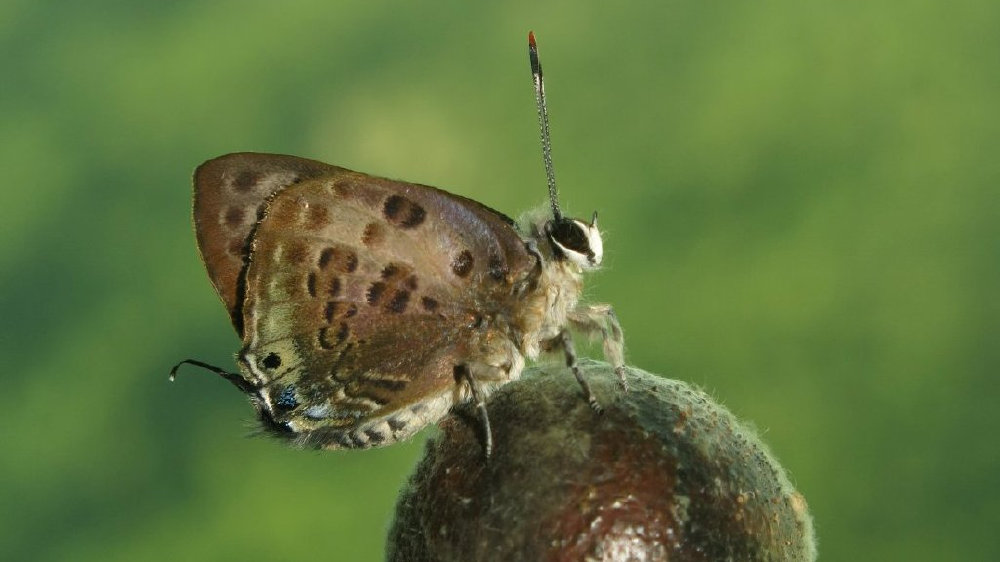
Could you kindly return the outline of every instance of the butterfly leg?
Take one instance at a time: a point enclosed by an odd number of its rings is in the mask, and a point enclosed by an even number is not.
[[[563,330],[556,339],[564,352],[566,360],[566,366],[570,368],[582,388],[586,400],[593,410],[600,414],[603,410],[596,399],[588,382],[584,377],[577,363],[577,356],[574,343],[571,335],[568,330]]]
[[[538,247],[537,240],[532,239],[525,242],[525,247],[528,253],[536,258],[536,262],[535,271],[540,274],[542,267],[543,262],[544,264],[544,259]]]
[[[474,404],[480,416],[484,435],[484,450],[487,461],[492,453],[493,445],[492,432],[485,401],[485,393],[469,367],[463,364],[455,367],[456,379],[462,379],[467,384]]]
[[[515,289],[515,294],[520,295],[536,290],[538,282],[543,270],[544,259],[535,240],[529,240],[525,242],[525,250],[536,259],[535,265],[526,277],[520,281],[518,285]]]
[[[602,338],[603,349],[606,360],[611,363],[619,380],[620,385],[624,391],[628,392],[628,385],[625,377],[624,342],[622,328],[612,307],[606,304],[597,304],[580,307],[569,314],[569,319],[574,328],[589,334],[599,334]]]

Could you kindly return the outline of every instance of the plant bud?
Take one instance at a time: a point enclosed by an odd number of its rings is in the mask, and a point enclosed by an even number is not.
[[[502,387],[490,396],[487,404],[494,442],[493,455],[484,459],[482,424],[473,407],[460,408],[440,423],[441,432],[427,443],[426,453],[401,495],[387,545],[388,561],[546,560],[648,560],[695,561],[732,560],[815,560],[816,554],[811,518],[805,502],[755,433],[697,387],[628,368],[629,392],[623,392],[610,365],[586,360],[579,364],[605,411],[597,414],[581,397],[580,387],[566,368],[528,369],[521,380]]]

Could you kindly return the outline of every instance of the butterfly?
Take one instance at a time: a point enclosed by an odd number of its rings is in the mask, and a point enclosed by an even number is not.
[[[486,456],[493,448],[485,397],[495,389],[518,378],[526,362],[545,352],[561,351],[592,406],[601,409],[577,365],[571,329],[602,337],[605,357],[613,364],[625,390],[623,332],[611,306],[581,304],[582,277],[602,265],[603,245],[596,214],[588,221],[564,217],[559,207],[552,168],[542,73],[533,34],[529,34],[529,53],[536,96],[551,206],[529,214],[519,223],[479,202],[429,186],[382,178],[299,157],[258,153],[233,153],[207,161],[194,174],[193,216],[199,250],[211,281],[224,304],[243,345],[236,358],[241,371],[235,374],[193,359],[183,360],[170,371],[172,380],[181,364],[192,364],[220,374],[248,396],[265,430],[307,448],[366,448],[387,445],[406,438],[444,416],[454,404],[472,401],[482,420]]]

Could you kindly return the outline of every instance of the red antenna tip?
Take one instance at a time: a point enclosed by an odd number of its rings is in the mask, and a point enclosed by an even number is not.
[[[536,47],[535,37],[534,36],[533,31],[529,31],[528,38],[529,46],[534,47]]]

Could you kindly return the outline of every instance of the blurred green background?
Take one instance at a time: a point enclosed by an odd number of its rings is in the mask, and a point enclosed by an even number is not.
[[[170,385],[166,370],[180,358],[193,357],[231,368],[238,342],[198,260],[190,219],[190,176],[197,163],[227,152],[249,150],[297,154],[380,175],[441,186],[513,214],[544,202],[544,184],[526,56],[525,33],[535,29],[546,71],[557,173],[565,207],[581,215],[600,209],[608,266],[589,283],[589,298],[614,303],[626,330],[630,364],[701,385],[760,429],[813,509],[824,560],[994,560],[1000,558],[1000,422],[997,415],[1000,315],[1000,109],[1000,5],[996,2],[868,2],[446,3],[47,2],[7,0],[0,5],[0,169],[3,175],[0,240],[1,355],[13,361],[5,368],[0,467],[0,560],[107,560],[380,559],[396,493],[422,449],[422,439],[382,450],[339,453],[293,451],[267,439],[244,439],[252,410],[228,383],[194,370]]]

